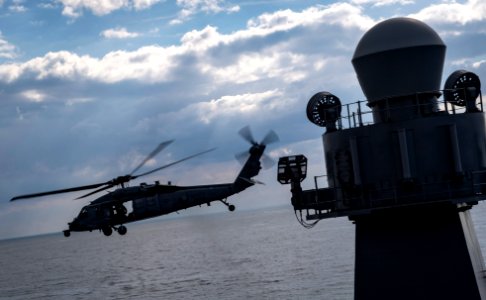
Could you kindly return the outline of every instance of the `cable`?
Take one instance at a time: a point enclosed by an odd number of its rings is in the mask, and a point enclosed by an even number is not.
[[[302,210],[300,210],[300,219],[299,216],[297,214],[297,210],[294,210],[294,213],[298,221],[304,228],[309,229],[313,228],[320,220],[317,220],[312,223],[309,223],[305,221],[303,216],[302,215]]]

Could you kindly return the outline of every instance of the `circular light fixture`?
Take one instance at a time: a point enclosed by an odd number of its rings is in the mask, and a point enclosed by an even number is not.
[[[474,73],[463,70],[457,70],[450,75],[447,79],[444,86],[444,100],[458,106],[465,106],[467,100],[475,100],[479,96],[480,90],[481,85],[479,77]]]
[[[340,116],[341,110],[341,103],[338,97],[328,92],[320,92],[312,96],[308,103],[306,111],[308,119],[313,123],[317,125],[322,127],[326,127],[330,123],[335,123]]]

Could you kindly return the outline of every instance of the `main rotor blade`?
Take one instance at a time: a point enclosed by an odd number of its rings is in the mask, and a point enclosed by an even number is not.
[[[14,197],[9,201],[12,201],[30,198],[39,197],[49,195],[65,193],[78,191],[92,189],[97,188],[106,184],[107,184],[106,181],[105,183],[101,183],[89,185],[70,188],[57,190],[50,191],[38,193],[22,195]]]
[[[104,187],[102,187],[96,190],[84,195],[77,198],[75,200],[81,199],[92,195],[115,186],[116,185],[111,184],[109,185],[108,185]]]
[[[147,161],[151,159],[155,156],[166,147],[173,142],[173,140],[169,140],[161,143],[141,162],[131,173],[128,174],[132,175],[142,167]]]
[[[254,139],[249,126],[248,125],[240,129],[238,133],[247,141],[251,144],[254,145],[258,143],[254,140]]]
[[[279,138],[277,134],[272,130],[271,129],[263,139],[261,142],[261,144],[266,145],[280,141],[279,140]]]
[[[216,149],[217,148],[213,148],[206,150],[184,158],[166,165],[162,166],[147,172],[134,176],[131,178],[133,179],[147,175],[151,174],[158,171],[169,167],[182,162],[201,155],[212,151]]]

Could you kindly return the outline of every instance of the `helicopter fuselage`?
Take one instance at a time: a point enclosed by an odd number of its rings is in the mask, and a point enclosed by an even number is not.
[[[80,213],[72,222],[68,223],[69,228],[63,232],[68,237],[71,231],[86,231],[101,230],[107,236],[111,235],[113,228],[123,235],[127,232],[124,224],[167,214],[192,207],[210,203],[214,201],[220,201],[227,206],[230,211],[235,210],[234,206],[225,201],[226,198],[242,191],[255,184],[250,179],[257,175],[261,168],[260,162],[265,146],[261,145],[254,145],[249,152],[250,156],[243,167],[235,181],[232,183],[191,186],[162,185],[158,183],[148,185],[143,183],[138,186],[120,188],[100,197],[81,209]],[[128,213],[124,203],[132,202],[132,211]]]
[[[135,187],[121,188],[101,197],[82,208],[79,214],[69,225],[69,231],[90,231],[108,226],[113,227],[119,225],[167,214],[184,209],[209,203],[213,201],[224,201],[224,199],[238,192],[235,188],[234,184],[204,185],[200,186],[184,187],[168,185],[161,185],[157,183],[152,185],[141,184]],[[132,210],[129,214],[122,202],[132,202]]]

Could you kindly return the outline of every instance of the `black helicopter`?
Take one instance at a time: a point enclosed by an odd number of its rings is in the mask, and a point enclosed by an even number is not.
[[[142,183],[138,186],[126,187],[125,184],[134,179],[142,177],[202,154],[206,153],[215,149],[207,150],[184,158],[166,165],[138,175],[132,175],[137,171],[149,160],[173,141],[167,141],[162,143],[153,151],[128,175],[120,176],[106,182],[70,188],[39,193],[23,195],[14,197],[10,201],[84,190],[97,189],[76,199],[84,198],[116,186],[121,187],[98,198],[82,208],[79,214],[68,225],[68,229],[63,231],[65,237],[69,237],[71,232],[100,230],[107,236],[111,235],[114,230],[123,235],[127,234],[127,229],[123,224],[163,215],[203,204],[209,204],[213,201],[219,201],[228,207],[229,211],[235,211],[235,206],[227,202],[225,198],[242,191],[258,182],[251,179],[258,174],[261,168],[260,160],[263,156],[263,164],[271,164],[271,159],[263,154],[267,144],[279,141],[275,132],[270,131],[259,144],[254,140],[248,126],[240,130],[239,134],[251,144],[250,151],[237,155],[237,158],[248,157],[235,181],[231,183],[191,186],[162,185],[157,181],[153,184]],[[129,214],[124,203],[132,201],[132,210]]]

